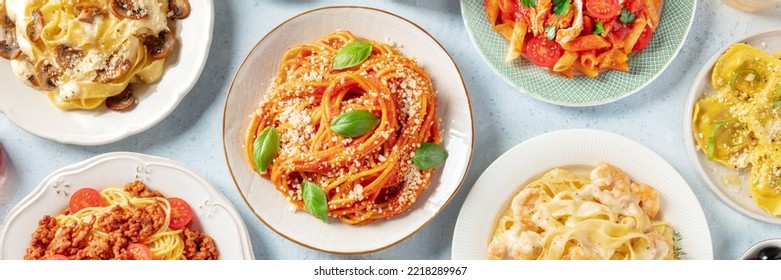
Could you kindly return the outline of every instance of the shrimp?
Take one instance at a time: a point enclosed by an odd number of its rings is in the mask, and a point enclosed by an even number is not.
[[[594,185],[609,192],[614,198],[619,198],[631,193],[631,188],[630,186],[631,182],[627,174],[618,168],[607,163],[598,163],[596,167],[591,173],[591,180]]]
[[[524,226],[533,226],[532,216],[537,204],[540,200],[542,196],[542,190],[535,188],[524,188],[519,194],[514,197],[511,205],[511,209],[514,217]]]
[[[639,201],[639,205],[643,211],[648,217],[653,218],[657,215],[660,207],[660,197],[658,192],[652,187],[646,184],[634,182],[630,186],[631,192]]]
[[[658,260],[662,259],[667,260],[671,260],[675,258],[673,240],[653,231],[647,234],[650,240],[642,240],[636,243],[633,248],[635,254],[634,259],[654,260]]]
[[[582,245],[578,244],[577,246],[573,246],[568,248],[567,252],[561,256],[561,260],[598,260],[602,259],[598,253],[593,250],[584,248]]]
[[[507,259],[530,260],[537,259],[540,254],[541,254],[543,245],[542,238],[539,234],[533,231],[521,231],[519,234],[518,231],[508,231],[501,235],[500,235],[493,239],[489,245],[487,255],[488,259]]]

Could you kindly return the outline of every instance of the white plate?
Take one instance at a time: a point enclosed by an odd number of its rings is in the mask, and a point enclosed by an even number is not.
[[[485,259],[487,247],[493,234],[498,219],[508,206],[511,200],[528,180],[556,167],[576,165],[593,165],[601,161],[608,162],[624,170],[633,180],[649,184],[659,192],[661,197],[661,219],[670,222],[673,229],[681,234],[682,240],[677,244],[686,254],[683,259],[713,259],[711,238],[706,219],[697,199],[687,183],[673,167],[657,154],[642,145],[622,136],[597,130],[577,129],[552,132],[532,138],[514,147],[495,160],[482,174],[472,188],[459,214],[452,243],[452,259],[458,260],[469,259]]]
[[[159,191],[166,197],[174,196],[182,198],[192,206],[195,216],[193,226],[214,238],[221,259],[230,259],[253,260],[254,256],[246,227],[233,205],[219,192],[204,179],[178,163],[167,159],[126,152],[117,152],[100,155],[55,171],[47,177],[26,197],[9,212],[0,230],[0,259],[22,259],[40,219],[45,215],[55,215],[68,206],[70,194],[82,187],[92,187],[98,189],[123,186],[127,183],[137,179],[148,185],[151,189]]]
[[[718,58],[734,43],[743,42],[754,46],[768,53],[774,54],[781,50],[781,29],[776,28],[751,34],[734,41],[715,53],[703,66],[695,79],[690,91],[686,106],[684,117],[684,132],[687,151],[693,164],[712,191],[723,201],[737,211],[747,216],[763,222],[781,224],[781,217],[772,216],[757,205],[751,197],[748,182],[748,170],[739,173],[743,183],[740,187],[725,185],[722,181],[722,176],[738,174],[736,170],[730,169],[716,162],[709,161],[704,153],[697,149],[692,131],[692,117],[694,106],[697,100],[705,94],[713,94],[717,92],[711,85],[712,68]]]
[[[134,93],[139,102],[131,111],[121,112],[109,110],[102,106],[92,110],[77,110],[63,111],[51,103],[45,93],[34,89],[22,83],[13,72],[8,60],[0,59],[0,110],[13,122],[21,128],[35,135],[62,143],[82,145],[99,145],[111,143],[141,132],[154,126],[170,114],[196,83],[205,65],[211,44],[214,17],[213,4],[211,0],[190,1],[192,13],[185,20],[178,20],[172,27],[176,34],[177,46],[175,53],[168,59],[160,80],[147,86],[140,87]]]
[[[236,73],[226,100],[223,122],[223,137],[227,162],[232,175],[240,193],[256,216],[275,232],[303,246],[327,252],[344,254],[363,253],[384,249],[414,234],[432,219],[450,200],[462,184],[469,166],[473,145],[473,124],[471,108],[463,80],[453,60],[438,42],[417,25],[396,15],[376,9],[360,7],[327,7],[302,13],[286,21],[266,35],[250,52]],[[303,211],[291,212],[291,207],[270,181],[260,177],[250,167],[244,153],[243,143],[250,115],[256,108],[278,69],[281,56],[287,48],[316,40],[339,29],[349,30],[357,36],[382,41],[389,39],[395,42],[404,55],[416,57],[420,66],[429,73],[438,92],[437,116],[441,117],[442,143],[449,153],[446,163],[435,172],[431,184],[405,213],[367,225],[359,226],[348,225],[334,219],[325,224]]]

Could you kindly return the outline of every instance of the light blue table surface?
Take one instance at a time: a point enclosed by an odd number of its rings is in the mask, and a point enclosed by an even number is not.
[[[601,129],[623,135],[645,145],[663,157],[682,174],[695,193],[707,217],[716,259],[736,259],[751,245],[764,239],[781,237],[781,226],[756,221],[740,214],[719,199],[701,179],[690,162],[684,146],[683,117],[685,102],[695,76],[705,61],[719,49],[744,34],[774,26],[781,26],[781,7],[756,14],[738,12],[715,0],[699,1],[693,27],[680,54],[660,77],[640,92],[616,102],[595,107],[571,108],[547,104],[518,92],[495,74],[482,59],[470,41],[461,17],[459,0],[397,0],[261,1],[215,0],[215,21],[213,39],[207,63],[198,83],[170,115],[151,129],[112,144],[93,147],[66,145],[37,137],[19,128],[4,115],[0,115],[0,141],[7,151],[8,179],[0,188],[0,223],[11,209],[49,174],[57,169],[106,152],[129,151],[164,157],[183,163],[218,188],[238,209],[248,228],[256,259],[450,259],[452,236],[459,211],[472,185],[489,164],[510,148],[536,135],[560,129],[581,128]],[[235,72],[244,57],[259,39],[283,21],[302,12],[318,7],[345,4],[380,8],[414,21],[431,34],[448,50],[460,68],[469,91],[474,117],[475,145],[472,163],[466,181],[449,205],[429,224],[415,235],[392,247],[375,253],[347,256],[328,254],[302,247],[274,233],[254,216],[241,198],[228,171],[222,147],[222,115],[226,93]]]

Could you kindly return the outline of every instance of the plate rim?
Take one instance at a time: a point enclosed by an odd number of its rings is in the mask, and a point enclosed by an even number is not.
[[[237,191],[247,207],[249,208],[251,213],[267,227],[277,234],[294,243],[306,248],[335,255],[352,255],[365,254],[384,250],[394,246],[411,237],[424,228],[440,214],[459,192],[465,182],[470,169],[474,150],[474,114],[468,89],[462,73],[453,57],[447,49],[430,33],[416,23],[404,17],[392,12],[378,8],[365,6],[353,5],[330,5],[316,8],[304,11],[297,14],[286,19],[267,32],[263,37],[260,38],[248,52],[235,72],[227,91],[223,108],[222,123],[222,132],[223,152],[228,169]],[[247,62],[249,55],[253,52],[274,32],[289,22],[309,14],[324,10],[330,10],[332,9],[360,9],[387,14],[412,25],[428,36],[434,42],[447,54],[454,66],[456,71],[459,75],[466,99],[470,114],[470,125],[471,133],[470,138],[469,157],[460,181],[448,198],[431,217],[430,217],[416,229],[409,234],[395,241],[383,246],[369,250],[355,251],[340,251],[326,250],[304,243],[285,234],[272,226],[256,212],[240,188],[235,176],[233,168],[230,163],[226,141],[226,117],[228,100],[235,85],[239,70],[243,68]]]
[[[698,151],[694,142],[692,132],[692,117],[695,100],[703,94],[696,91],[701,83],[705,82],[707,87],[710,80],[707,76],[710,74],[715,63],[722,54],[733,45],[737,43],[743,42],[754,37],[762,36],[768,33],[781,33],[781,27],[770,27],[738,36],[734,39],[711,55],[705,62],[698,72],[689,90],[685,105],[683,130],[687,155],[691,163],[697,171],[698,176],[707,185],[709,190],[719,198],[722,202],[726,204],[735,211],[745,216],[761,222],[772,224],[781,224],[781,215],[774,218],[770,216],[762,215],[752,212],[739,205],[729,197],[711,180],[701,162],[700,164]],[[766,211],[760,207],[755,205],[758,210]]]
[[[693,3],[692,11],[685,31],[683,36],[672,54],[665,64],[653,75],[643,83],[639,85],[634,89],[624,93],[617,97],[580,103],[572,103],[557,101],[546,99],[536,93],[531,92],[527,89],[522,88],[519,83],[514,82],[504,75],[490,62],[481,48],[477,45],[475,36],[465,14],[465,2],[471,0],[460,0],[461,16],[471,44],[480,56],[484,64],[488,65],[495,75],[500,77],[506,83],[519,92],[536,100],[546,103],[560,106],[577,108],[580,107],[590,107],[608,104],[615,102],[630,96],[644,89],[664,73],[667,69],[677,57],[687,40],[691,31],[697,11],[697,0],[691,0]],[[676,0],[665,0],[668,1],[678,1]]]
[[[604,130],[587,128],[576,128],[574,129],[566,129],[556,130],[537,135],[521,142],[515,145],[503,153],[492,162],[489,165],[479,176],[470,190],[459,212],[453,232],[453,238],[451,244],[451,260],[461,260],[470,258],[457,258],[456,252],[459,251],[456,237],[458,236],[459,224],[463,224],[468,214],[464,214],[470,204],[470,197],[472,197],[471,202],[482,191],[476,188],[477,184],[487,179],[482,178],[487,171],[498,168],[502,162],[512,157],[513,150],[519,150],[523,146],[535,141],[548,137],[553,137],[563,134],[577,134],[581,135],[587,133],[604,137],[609,137],[634,144],[639,148],[644,150],[660,160],[665,165],[671,169],[676,177],[686,185],[700,212],[705,228],[703,229],[704,239],[707,239],[709,259],[713,259],[713,244],[709,226],[701,204],[690,184],[686,180],[671,164],[657,153],[646,146],[628,137],[612,132]],[[556,166],[562,166],[580,164],[574,160],[567,162],[556,163]],[[522,178],[522,182],[527,182],[533,177],[541,174],[535,174],[530,177]],[[512,193],[516,193],[523,186],[517,185]],[[555,166],[539,171],[549,170]],[[489,232],[493,232],[492,228]],[[495,226],[495,223],[490,226]],[[465,226],[461,225],[462,229]],[[485,258],[480,259],[485,261]]]
[[[78,174],[88,169],[111,161],[128,159],[147,164],[153,164],[171,167],[178,172],[182,172],[200,183],[201,187],[217,202],[223,204],[222,207],[228,215],[232,218],[239,230],[238,232],[241,245],[241,252],[244,260],[255,260],[254,252],[248,230],[246,224],[242,218],[234,204],[229,200],[207,180],[179,162],[171,159],[158,156],[154,156],[140,153],[120,151],[100,154],[59,168],[53,171],[40,181],[36,187],[32,190],[10,210],[0,226],[0,244],[4,243],[7,235],[12,229],[9,222],[14,219],[24,210],[33,206],[33,202],[45,193],[48,185],[46,183],[64,174]],[[6,258],[0,250],[0,257]]]
[[[205,14],[208,15],[208,31],[205,42],[205,47],[200,64],[195,64],[191,66],[197,69],[192,80],[187,84],[181,85],[182,92],[177,95],[175,99],[169,99],[162,105],[171,104],[162,108],[158,117],[149,120],[141,126],[132,126],[124,127],[120,130],[116,130],[95,134],[85,131],[78,134],[70,134],[48,133],[46,129],[24,126],[18,124],[19,117],[15,114],[10,114],[0,106],[0,113],[2,113],[13,123],[19,128],[38,137],[64,144],[68,144],[84,146],[96,146],[105,145],[117,142],[150,129],[158,124],[168,117],[178,106],[181,102],[192,90],[200,79],[208,59],[213,39],[214,21],[215,16],[214,9],[214,0],[198,0],[203,1],[204,5],[207,10]],[[179,57],[179,61],[186,58]]]

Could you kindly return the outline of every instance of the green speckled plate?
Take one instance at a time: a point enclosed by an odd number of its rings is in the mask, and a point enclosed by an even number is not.
[[[609,103],[633,94],[652,82],[670,63],[680,50],[690,30],[696,9],[696,0],[664,0],[659,26],[650,43],[645,49],[629,59],[630,72],[623,72],[614,70],[602,72],[597,78],[591,79],[585,76],[577,76],[573,79],[569,79],[532,64],[524,59],[517,59],[510,63],[503,62],[507,48],[507,43],[498,33],[493,30],[488,22],[483,0],[461,0],[461,12],[470,38],[486,62],[504,79],[520,91],[545,102],[566,106],[589,106]]]

